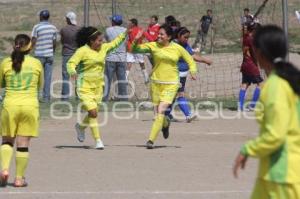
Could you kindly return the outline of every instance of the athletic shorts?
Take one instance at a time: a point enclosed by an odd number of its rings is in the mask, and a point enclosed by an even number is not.
[[[179,86],[178,84],[164,84],[151,82],[151,93],[152,101],[154,105],[158,105],[160,102],[164,102],[169,104],[173,104],[172,103],[177,94]]]
[[[96,88],[77,88],[77,93],[80,100],[82,104],[84,110],[85,109],[87,111],[93,110],[98,108],[98,106],[102,99],[103,95],[103,87],[100,87]]]
[[[277,183],[268,181],[261,179],[257,179],[256,182],[251,198],[252,199],[296,199],[300,198],[300,183],[291,184],[285,183]]]
[[[5,106],[2,108],[1,115],[1,121],[0,134],[3,136],[14,137],[19,136],[38,137],[39,135],[39,108],[37,107],[27,106],[23,106],[19,105],[21,106]]]
[[[127,56],[126,58],[128,63],[144,63],[144,55],[142,54],[135,54],[127,52]]]
[[[180,86],[178,90],[178,92],[184,92],[185,90],[185,86],[187,77],[180,77]]]
[[[261,76],[260,75],[254,76],[250,75],[242,74],[242,83],[245,84],[258,84],[262,82],[263,82],[263,80]]]

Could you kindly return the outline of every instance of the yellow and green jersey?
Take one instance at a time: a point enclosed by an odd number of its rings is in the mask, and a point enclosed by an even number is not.
[[[160,83],[175,84],[179,83],[179,72],[177,64],[180,58],[187,62],[190,72],[194,74],[198,71],[195,63],[192,57],[183,47],[176,43],[172,42],[167,46],[163,46],[156,42],[150,42],[143,44],[138,44],[134,43],[132,47],[134,53],[151,53],[153,57],[154,64],[153,71],[151,77],[152,81]]]
[[[82,88],[97,88],[103,86],[105,82],[104,79],[105,59],[107,54],[116,49],[126,38],[126,33],[121,33],[118,37],[111,42],[102,44],[101,49],[98,51],[91,49],[89,45],[85,45],[76,50],[74,54],[69,60],[67,64],[67,70],[70,75],[74,75],[74,74],[78,73],[77,87]]]
[[[259,178],[269,181],[280,183],[300,183],[300,102],[299,98],[292,89],[287,81],[272,73],[266,82],[262,90],[258,106],[256,112],[257,119],[260,126],[260,132],[258,137],[246,143],[242,148],[241,153],[247,155],[260,158],[259,173]]]
[[[43,73],[43,68],[39,60],[29,55],[26,55],[22,64],[21,71],[18,73],[15,72],[12,67],[12,62],[11,58],[5,58],[2,62],[0,66],[0,84],[2,88],[5,88],[5,96],[3,104],[4,106],[17,105],[21,105],[38,106],[38,92],[41,87],[42,89],[44,76]]]

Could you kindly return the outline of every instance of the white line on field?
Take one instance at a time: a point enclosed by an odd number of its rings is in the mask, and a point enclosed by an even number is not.
[[[246,193],[250,193],[250,191],[242,191],[230,190],[228,191],[180,191],[110,191],[106,191],[92,192],[86,191],[88,192],[56,192],[58,191],[50,192],[35,192],[37,191],[31,192],[1,192],[0,195],[13,195],[26,194],[31,195],[29,194],[36,195],[54,194],[59,195],[78,194],[91,194],[95,195],[108,194],[128,195],[137,194],[142,194],[159,195],[168,194],[175,195],[173,194],[188,195],[192,195],[190,194],[198,195],[213,194],[211,195],[218,194],[231,194]]]

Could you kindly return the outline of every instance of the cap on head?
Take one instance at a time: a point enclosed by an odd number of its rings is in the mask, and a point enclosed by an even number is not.
[[[42,10],[39,12],[39,16],[44,19],[48,19],[50,17],[50,13],[49,10],[48,10],[44,9],[46,10]]]
[[[74,25],[77,25],[76,16],[77,15],[73,12],[69,12],[66,14],[66,18],[69,19],[70,23]]]
[[[122,20],[122,16],[120,15],[113,15],[111,18],[112,21],[116,23],[122,23],[123,21]]]

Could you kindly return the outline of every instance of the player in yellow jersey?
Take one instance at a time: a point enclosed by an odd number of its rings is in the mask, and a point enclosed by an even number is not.
[[[155,110],[157,114],[154,123],[153,123],[150,135],[146,145],[148,149],[152,149],[158,134],[162,129],[164,138],[168,138],[170,121],[166,118],[164,114],[169,105],[172,103],[177,93],[179,86],[179,71],[177,65],[177,63],[181,57],[188,64],[192,79],[196,79],[196,73],[197,71],[196,64],[193,59],[193,58],[183,47],[176,43],[171,41],[173,33],[173,31],[171,27],[167,25],[162,25],[159,30],[158,38],[156,42],[152,42],[141,44],[136,43],[142,36],[143,32],[139,32],[135,38],[132,46],[133,52],[142,53],[151,53],[154,63],[151,75],[151,95]]]
[[[9,175],[9,170],[15,142],[16,144],[16,177],[14,183],[14,187],[23,187],[27,185],[24,177],[29,158],[29,145],[31,138],[39,136],[39,115],[38,90],[43,86],[43,69],[40,61],[35,58],[28,55],[31,49],[30,37],[24,34],[20,34],[16,36],[14,43],[14,49],[10,57],[6,58],[1,62],[0,69],[0,86],[5,88],[5,95],[1,112],[1,124],[0,133],[2,137],[2,144],[0,148],[1,169],[0,180],[0,186],[6,186]]]
[[[103,34],[94,27],[84,27],[77,33],[77,42],[79,47],[67,63],[67,69],[70,76],[77,79],[77,94],[84,108],[88,113],[81,123],[76,123],[75,127],[78,141],[83,142],[85,138],[85,129],[88,125],[91,128],[92,134],[96,142],[95,149],[104,149],[104,146],[100,136],[97,119],[98,107],[103,95],[104,79],[104,75],[105,59],[107,54],[117,48],[126,38],[127,32],[121,34],[111,42],[107,43],[103,43]]]
[[[251,199],[300,199],[300,97],[300,71],[290,63],[285,60],[288,50],[287,40],[282,29],[276,26],[270,25],[259,28],[256,32],[254,38],[254,50],[260,67],[265,70],[268,77],[262,89],[258,106],[256,110],[257,119],[260,126],[260,133],[256,138],[245,143],[236,159],[234,169],[234,174],[237,178],[239,168],[244,168],[248,157],[258,157],[260,162],[258,175]]]

